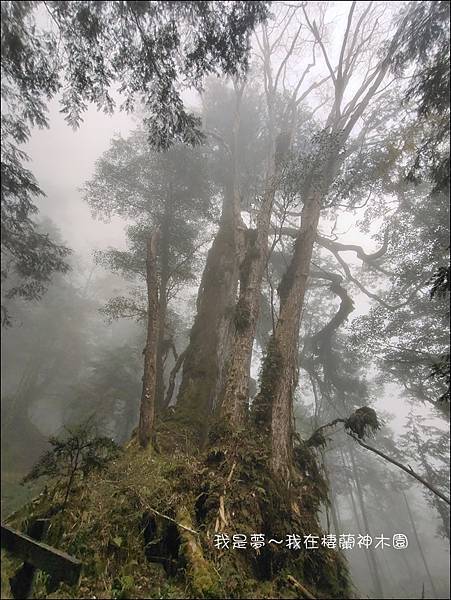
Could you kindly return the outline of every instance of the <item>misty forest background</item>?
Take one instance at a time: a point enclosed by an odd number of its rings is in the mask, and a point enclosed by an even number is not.
[[[40,455],[50,450],[49,435],[66,439],[80,423],[121,447],[119,458],[91,473],[78,473],[64,502],[56,545],[102,566],[87,574],[82,588],[63,597],[95,597],[219,597],[216,575],[200,581],[194,556],[184,557],[188,582],[177,588],[180,572],[166,569],[155,592],[136,566],[123,573],[132,553],[137,564],[147,561],[128,538],[141,535],[142,525],[104,524],[99,513],[119,515],[118,504],[102,508],[92,496],[97,485],[106,497],[125,484],[119,471],[136,470],[143,478],[126,486],[153,486],[158,509],[181,523],[179,508],[187,502],[190,526],[205,533],[203,552],[227,584],[225,597],[247,597],[239,577],[259,582],[261,597],[300,597],[277,579],[284,569],[319,597],[344,597],[349,584],[357,598],[449,598],[449,505],[434,490],[449,495],[449,227],[449,3],[448,2],[156,2],[2,2],[2,519],[25,508],[36,495],[54,508],[62,481],[43,470],[23,484]],[[299,569],[279,554],[232,566],[211,547],[214,528],[232,533],[272,532],[269,507],[280,515],[282,534],[292,533],[310,485],[309,532],[407,534],[408,550],[344,550],[350,573],[333,586],[325,566]],[[346,421],[360,407],[373,407],[379,419],[360,432]],[[415,472],[433,487],[433,491],[358,443],[364,441]],[[245,526],[249,495],[257,494],[260,520]],[[263,475],[235,448],[249,444]],[[209,491],[195,478],[207,464],[212,483]],[[287,487],[288,505],[282,492],[260,482],[273,481]],[[110,540],[95,549],[90,536]]]

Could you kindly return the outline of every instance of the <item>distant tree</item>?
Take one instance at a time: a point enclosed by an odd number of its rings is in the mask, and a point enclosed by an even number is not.
[[[414,68],[408,84],[405,102],[415,106],[422,128],[422,135],[417,147],[415,160],[408,174],[409,179],[418,183],[428,180],[432,183],[431,202],[440,202],[439,195],[444,195],[447,202],[449,198],[450,160],[449,137],[450,133],[450,3],[443,1],[410,2],[404,10],[409,16],[407,25],[394,58],[393,69],[398,73]],[[434,363],[430,373],[432,378],[446,383],[447,389],[440,399],[450,401],[450,353],[445,351]],[[447,261],[437,267],[431,278],[431,297],[440,291],[445,295],[450,289],[449,241]]]
[[[33,217],[38,212],[32,198],[43,194],[33,176],[22,164],[28,157],[15,145],[25,141],[30,133],[24,134],[18,123],[12,123],[12,117],[2,115],[1,168],[1,242],[2,268],[1,273],[2,289],[1,320],[3,326],[10,326],[12,322],[9,305],[13,299],[19,297],[29,301],[40,299],[48,287],[54,272],[65,273],[70,269],[66,259],[70,253],[69,249],[50,238],[48,233],[41,232]]]
[[[407,431],[402,437],[401,449],[405,457],[414,457],[424,477],[437,488],[446,494],[450,484],[449,455],[449,432],[439,429],[428,423],[425,418],[411,411],[407,421]],[[450,508],[436,495],[425,492],[425,497],[428,503],[437,510],[441,521],[438,533],[449,540],[450,534]]]
[[[393,199],[391,215],[385,215],[385,221],[390,232],[390,242],[386,253],[384,265],[386,272],[385,284],[397,292],[404,300],[396,307],[379,304],[372,307],[368,315],[360,317],[352,324],[355,335],[354,342],[360,345],[361,351],[377,361],[384,379],[399,382],[411,398],[434,403],[444,414],[449,415],[449,294],[445,277],[443,281],[436,280],[437,290],[431,299],[431,282],[447,258],[449,243],[449,231],[447,226],[448,200],[445,194],[437,194],[432,204],[430,196],[431,185],[414,185],[398,180],[391,194]],[[370,221],[378,216],[382,207],[375,203],[367,211],[366,218]]]
[[[15,318],[10,320],[14,326],[3,331],[4,351],[4,360],[8,363],[7,376],[7,384],[11,399],[3,398],[2,407],[2,414],[5,418],[4,426],[12,431],[22,430],[29,421],[28,412],[31,406],[39,401],[59,378],[63,378],[67,384],[68,371],[75,377],[81,367],[85,350],[87,321],[95,303],[84,294],[83,286],[75,282],[75,270],[71,275],[59,274],[53,278],[43,296],[43,301],[28,303],[21,297],[11,298],[9,302]],[[49,219],[37,224],[37,234],[58,240],[60,233]],[[71,257],[71,267],[76,265],[75,257]]]
[[[113,438],[119,443],[123,443],[128,440],[137,422],[139,408],[140,380],[142,369],[142,345],[125,344],[121,346],[101,348],[88,363],[82,377],[71,388],[68,393],[71,398],[65,412],[65,420],[70,423],[85,419],[95,411],[99,431]]]
[[[55,274],[40,302],[30,302],[20,297],[9,300],[12,326],[2,330],[2,394],[1,403],[2,449],[4,453],[4,470],[10,473],[13,478],[29,467],[40,450],[45,446],[45,437],[40,428],[54,432],[62,424],[64,413],[71,399],[70,388],[85,377],[87,366],[99,352],[99,347],[112,342],[105,338],[107,330],[98,313],[98,309],[106,298],[112,285],[117,289],[119,279],[98,282],[92,269],[85,273],[86,267],[75,254],[70,257],[71,273]],[[46,232],[54,239],[58,239],[59,232],[51,221],[45,220],[38,225],[38,233]]]
[[[206,241],[205,228],[212,215],[212,205],[210,184],[207,176],[205,152],[198,148],[194,149],[177,144],[165,153],[158,153],[148,145],[145,130],[136,130],[128,139],[114,139],[109,150],[98,160],[93,178],[84,185],[84,196],[96,216],[104,219],[116,214],[128,220],[127,237],[128,248],[124,250],[111,249],[97,253],[97,259],[103,266],[121,274],[134,285],[129,295],[111,298],[103,309],[104,314],[111,318],[128,317],[143,321],[147,315],[147,295],[144,285],[147,278],[147,243],[153,232],[158,230],[160,235],[157,254],[158,274],[158,297],[157,386],[157,406],[160,410],[165,402],[163,373],[165,360],[170,352],[175,350],[169,319],[168,306],[182,287],[194,279],[199,247]]]

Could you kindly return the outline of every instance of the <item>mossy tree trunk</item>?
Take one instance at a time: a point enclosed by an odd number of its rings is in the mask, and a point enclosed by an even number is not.
[[[318,139],[318,145],[312,166],[302,186],[301,194],[303,199],[302,224],[296,239],[294,252],[287,270],[279,288],[280,305],[277,325],[264,360],[262,375],[262,388],[256,400],[257,418],[270,430],[271,448],[271,464],[274,475],[290,482],[293,425],[292,420],[292,408],[293,394],[297,384],[298,358],[297,350],[299,331],[313,248],[315,242],[322,204],[343,161],[352,151],[344,152],[345,145],[353,129],[379,88],[388,70],[391,58],[405,23],[404,19],[393,38],[383,59],[375,70],[372,77],[365,79],[361,87],[354,95],[344,111],[341,106],[345,92],[352,75],[351,62],[346,54],[347,38],[345,34],[335,75],[323,46],[322,48],[334,87],[334,102],[322,134]],[[318,27],[309,20],[305,6],[302,6],[307,25],[318,43],[322,43]],[[362,129],[354,144],[354,149],[364,143],[366,134],[371,130],[371,122]],[[349,25],[353,20],[354,2],[349,12]]]
[[[221,410],[222,416],[230,422],[235,429],[244,426],[248,410],[250,369],[252,356],[252,350],[255,337],[260,305],[260,292],[264,273],[268,258],[268,241],[272,208],[277,185],[274,159],[272,156],[267,176],[266,187],[256,229],[246,229],[243,257],[240,265],[239,290],[239,295],[234,311],[235,330],[230,350],[230,357],[222,401]]]
[[[295,118],[295,113],[291,114],[291,119],[279,137],[284,139],[284,152],[282,153],[276,142],[276,123],[275,112],[276,88],[272,83],[266,90],[266,102],[268,114],[268,140],[265,186],[263,196],[257,217],[256,229],[247,229],[245,233],[240,265],[239,296],[235,306],[235,332],[231,346],[229,366],[222,398],[221,416],[235,428],[243,428],[248,413],[250,372],[253,345],[256,333],[260,304],[262,282],[269,255],[268,245],[274,201],[283,169],[284,160],[290,148]],[[270,48],[266,47],[265,68],[271,80]]]
[[[240,119],[241,102],[244,86],[235,85],[236,101],[233,128],[233,146],[231,151],[228,178],[223,189],[223,201],[220,225],[208,254],[197,298],[197,312],[190,336],[189,344],[184,354],[182,380],[177,399],[178,412],[187,414],[200,442],[204,441],[208,432],[210,418],[217,408],[223,388],[231,349],[231,344],[235,329],[234,309],[239,278],[239,259],[241,252],[243,224],[241,218],[241,206],[238,182],[237,144]]]
[[[148,303],[147,318],[147,334],[146,345],[144,355],[144,368],[143,381],[138,432],[138,437],[141,447],[147,447],[152,437],[155,418],[155,398],[157,375],[157,350],[159,322],[159,310],[157,262],[157,251],[160,233],[157,229],[148,240],[147,249],[146,274]]]
[[[298,343],[300,322],[309,275],[311,258],[316,237],[321,207],[322,189],[315,189],[307,194],[302,211],[301,227],[297,237],[291,262],[278,288],[280,303],[278,321],[266,354],[263,366],[260,392],[255,401],[255,419],[270,433],[271,445],[271,464],[274,474],[286,480],[290,480],[290,474],[293,428],[292,401],[298,378]]]
[[[223,381],[226,359],[230,345],[230,338],[233,331],[233,309],[238,281],[238,264],[235,246],[233,225],[226,212],[223,216],[222,222],[209,251],[198,294],[197,305],[197,312],[191,333],[183,364],[182,379],[177,400],[177,410],[186,414],[198,435],[203,438],[208,427],[208,420],[214,410]],[[226,198],[225,203],[230,199]]]

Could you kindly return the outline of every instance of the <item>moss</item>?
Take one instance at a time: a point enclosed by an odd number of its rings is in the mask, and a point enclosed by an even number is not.
[[[376,432],[381,426],[381,424],[374,409],[365,406],[358,409],[347,419],[346,418],[345,428],[351,431],[361,439],[368,435]]]
[[[244,299],[240,298],[237,303],[235,307],[234,317],[234,321],[236,329],[241,332],[246,330],[250,324],[251,315],[249,306]]]
[[[263,436],[257,432],[236,432],[219,422],[211,427],[208,451],[188,454],[179,448],[169,454],[142,451],[134,439],[118,459],[113,460],[105,472],[90,475],[83,485],[75,489],[65,512],[52,515],[48,535],[45,541],[81,559],[84,565],[80,585],[73,587],[61,585],[56,592],[48,593],[46,578],[41,576],[35,587],[35,597],[40,598],[254,598],[296,598],[298,593],[289,582],[288,574],[303,583],[315,596],[331,598],[350,597],[346,565],[338,552],[323,548],[314,553],[307,551],[294,552],[284,547],[269,544],[258,555],[254,550],[221,552],[214,548],[213,539],[221,505],[227,521],[224,533],[263,533],[270,537],[284,537],[290,532],[322,534],[315,514],[325,495],[324,485],[312,450],[300,444],[295,454],[296,476],[291,490],[281,488],[269,472],[269,456]],[[30,519],[51,514],[52,493],[57,501],[63,492],[55,485],[51,492],[42,495],[16,515],[14,525],[23,531]]]
[[[289,293],[292,288],[294,282],[297,262],[293,260],[291,260],[285,272],[282,277],[277,289],[280,300],[281,307],[285,304],[285,303]],[[301,246],[302,241],[302,237],[298,236],[296,240],[294,245],[293,254],[297,254],[296,250]]]
[[[245,232],[245,248],[246,248],[244,257],[240,265],[240,283],[241,289],[246,289],[248,285],[252,265],[260,256],[260,251],[257,244],[257,230],[253,229],[247,229]]]
[[[200,541],[197,535],[191,531],[193,527],[193,521],[186,506],[182,506],[177,513],[177,520],[183,527],[180,528],[180,534],[182,541],[180,548],[182,557],[185,559],[189,581],[194,597],[199,598],[216,598],[220,593],[219,578],[211,563],[205,559]]]
[[[13,598],[10,588],[9,580],[14,574],[21,564],[19,560],[12,558],[9,554],[2,550],[1,553],[1,599],[8,599]]]
[[[282,366],[282,356],[280,352],[276,338],[272,335],[267,346],[265,357],[261,368],[260,377],[260,391],[253,404],[253,410],[255,422],[259,425],[264,427],[268,427],[271,419],[271,410],[272,400],[274,393],[275,386],[279,379]]]
[[[156,425],[156,448],[163,453],[170,454],[175,451],[187,454],[196,453],[203,444],[208,433],[210,420],[205,418],[205,403],[210,394],[211,388],[206,378],[201,385],[191,385],[189,381],[184,390],[184,404],[168,409]],[[198,401],[200,396],[204,398],[203,402]]]

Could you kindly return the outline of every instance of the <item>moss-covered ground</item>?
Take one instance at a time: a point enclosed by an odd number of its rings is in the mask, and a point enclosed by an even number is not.
[[[170,425],[166,424],[156,442],[161,451],[140,449],[134,439],[106,469],[77,482],[64,511],[60,509],[64,489],[50,480],[43,492],[9,519],[9,524],[24,532],[35,518],[49,518],[49,526],[45,542],[65,551],[81,560],[84,565],[79,585],[71,587],[63,584],[51,592],[47,589],[47,576],[41,572],[36,578],[33,594],[38,598],[302,598],[299,583],[315,598],[351,598],[346,562],[337,551],[327,548],[291,550],[282,545],[268,544],[257,551],[251,548],[218,550],[214,545],[215,532],[247,534],[262,533],[268,538],[285,539],[289,533],[322,535],[316,516],[320,503],[325,501],[326,489],[311,449],[299,443],[295,454],[296,472],[290,487],[273,480],[268,471],[263,441],[217,429],[211,433],[207,451],[188,453],[177,444],[170,448]],[[8,581],[18,562],[7,557],[2,574],[2,597],[8,598]]]

